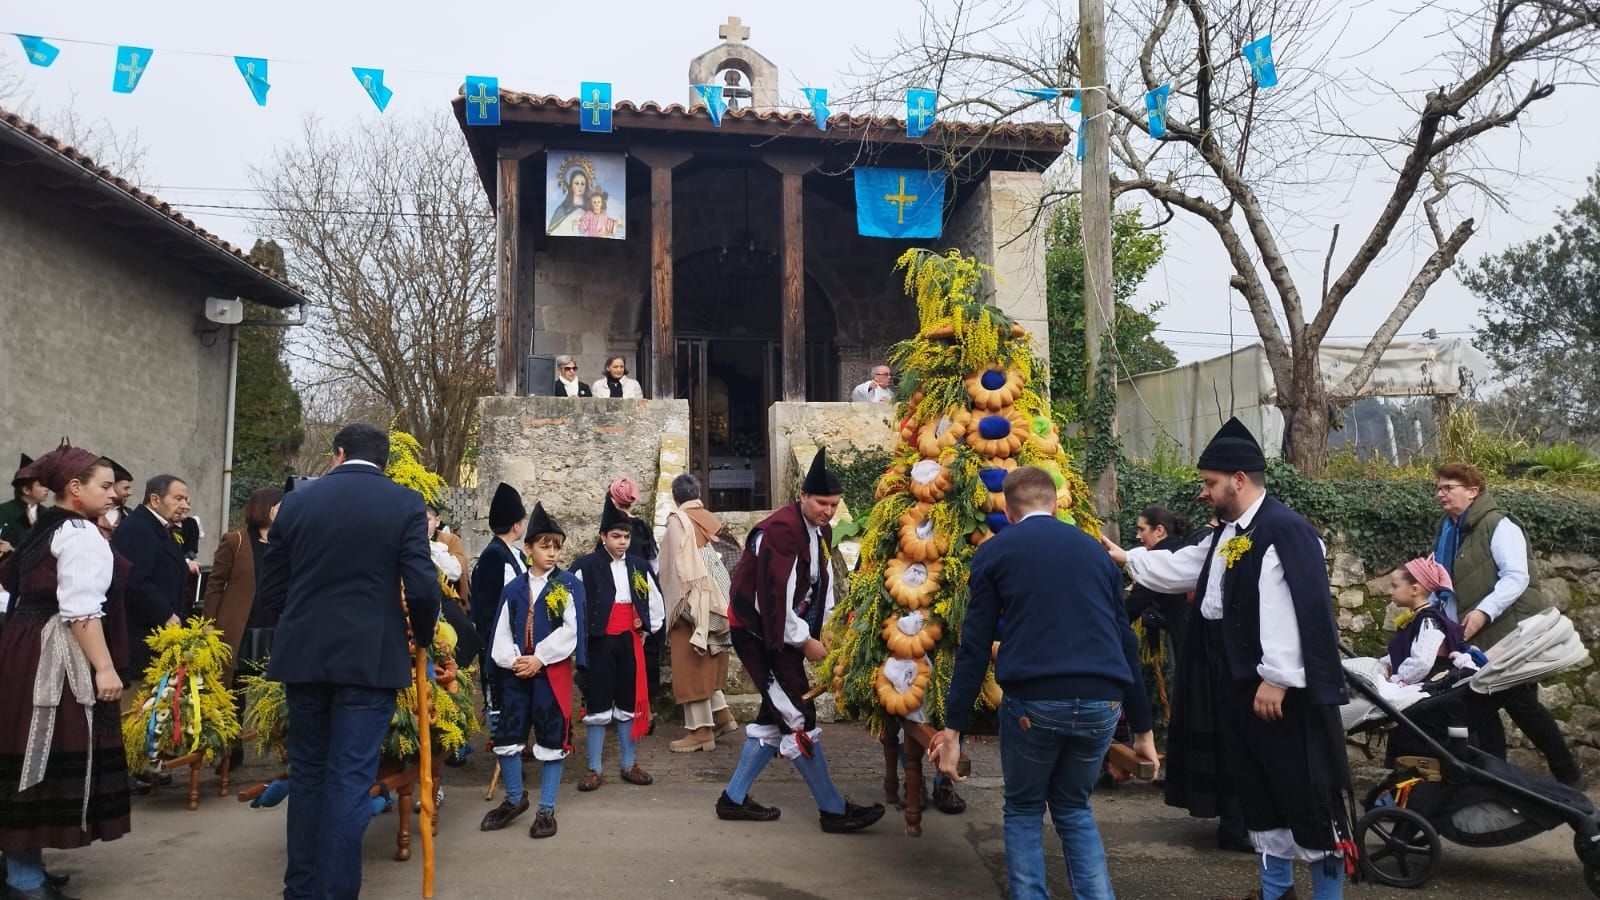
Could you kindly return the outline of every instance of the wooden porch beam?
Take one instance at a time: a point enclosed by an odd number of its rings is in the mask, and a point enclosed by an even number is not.
[[[781,280],[782,284],[782,317],[783,399],[787,402],[804,402],[807,398],[807,381],[805,343],[803,177],[817,166],[819,161],[816,157],[772,156],[763,160],[779,172],[781,180],[780,209],[782,224]]]
[[[676,370],[673,301],[674,258],[673,253],[673,169],[692,157],[688,149],[636,148],[629,150],[632,155],[651,169],[652,343],[652,357],[648,362],[651,368],[651,394],[653,399],[670,399],[676,397]]]

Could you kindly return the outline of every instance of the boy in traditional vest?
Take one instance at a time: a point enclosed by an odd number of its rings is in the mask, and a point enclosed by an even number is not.
[[[541,762],[541,794],[530,837],[543,838],[556,834],[555,803],[566,756],[572,749],[570,730],[574,659],[580,668],[584,663],[583,635],[584,588],[579,579],[555,566],[566,536],[560,526],[537,503],[528,523],[530,565],[527,571],[507,584],[500,598],[491,653],[500,687],[501,712],[493,732],[493,746],[506,790],[506,801],[486,814],[480,826],[483,831],[500,830],[529,808],[529,800],[523,787],[522,752],[530,727],[535,735],[534,758]]]

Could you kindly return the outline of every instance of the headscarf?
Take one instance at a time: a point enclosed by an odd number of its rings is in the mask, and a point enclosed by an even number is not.
[[[1430,557],[1413,559],[1405,563],[1404,568],[1416,583],[1430,593],[1453,590],[1451,573],[1431,556]]]
[[[45,454],[18,472],[18,478],[38,479],[53,493],[60,494],[72,480],[102,459],[99,455],[87,449],[72,446],[64,439],[59,447]]]
[[[624,476],[610,483],[608,490],[609,496],[618,507],[628,508],[638,501],[639,489],[635,482],[628,476]]]

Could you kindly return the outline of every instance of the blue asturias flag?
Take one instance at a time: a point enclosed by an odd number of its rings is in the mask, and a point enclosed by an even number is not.
[[[117,48],[116,61],[114,73],[113,91],[120,93],[132,93],[141,81],[152,54],[151,49],[124,45]]]
[[[1057,99],[1065,93],[1064,89],[1056,88],[1017,88],[1016,91],[1024,95],[1047,101],[1053,101]]]
[[[946,176],[943,172],[910,169],[858,168],[854,170],[859,234],[864,236],[894,238],[931,238],[941,235]]]
[[[258,106],[264,107],[267,102],[267,94],[270,88],[268,81],[268,60],[261,58],[235,56],[236,64]]]
[[[465,114],[466,124],[470,126],[499,126],[500,120],[498,77],[468,75],[465,79]]]
[[[1166,135],[1167,107],[1171,86],[1168,82],[1149,92],[1145,96],[1149,133],[1152,138],[1161,138]]]
[[[1265,89],[1275,87],[1278,81],[1271,43],[1271,37],[1269,33],[1243,46],[1242,55],[1250,66],[1258,87]]]
[[[352,67],[353,72],[364,89],[380,112],[384,112],[393,94],[392,90],[384,85],[384,69]]]
[[[720,126],[721,119],[728,106],[724,96],[724,85],[696,85],[695,89],[706,105],[707,110],[715,128]]]
[[[22,45],[29,62],[34,65],[42,67],[48,67],[53,63],[59,54],[59,49],[38,36],[24,35],[16,35]]]
[[[828,90],[824,88],[808,88],[802,90],[814,116],[816,124],[819,130],[826,131],[830,111],[827,105]]]
[[[923,136],[936,118],[937,94],[934,90],[920,89],[907,90],[906,98],[907,112],[907,136],[914,138]]]
[[[599,82],[580,82],[580,130],[584,132],[611,133],[613,128],[612,84]]]

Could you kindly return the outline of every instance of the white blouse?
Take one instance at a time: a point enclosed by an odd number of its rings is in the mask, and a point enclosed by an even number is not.
[[[113,575],[113,552],[95,523],[81,519],[70,519],[61,525],[52,537],[51,550],[57,561],[57,596],[60,614],[64,621],[71,622],[103,617],[105,604]]]

